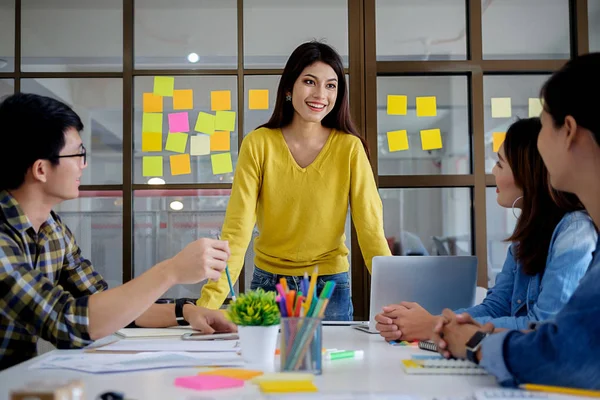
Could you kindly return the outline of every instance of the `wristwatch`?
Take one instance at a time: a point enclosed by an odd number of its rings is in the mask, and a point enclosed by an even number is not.
[[[186,303],[187,304],[195,305],[195,303],[185,298],[179,298],[175,300],[175,316],[177,323],[181,326],[185,326],[189,325],[189,322],[185,320],[184,316],[183,315],[183,307]]]
[[[490,335],[489,334],[481,331],[477,331],[469,340],[466,344],[466,358],[470,361],[476,364],[479,364],[477,357],[477,352],[481,346],[483,339]]]

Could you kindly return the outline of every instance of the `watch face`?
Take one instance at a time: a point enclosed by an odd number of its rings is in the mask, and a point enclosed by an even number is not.
[[[479,331],[472,336],[466,344],[467,349],[468,348],[473,348],[477,346],[487,335],[486,333]]]

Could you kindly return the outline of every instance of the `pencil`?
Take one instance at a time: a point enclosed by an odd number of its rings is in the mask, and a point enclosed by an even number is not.
[[[236,297],[231,278],[228,266],[228,264],[226,264],[225,271],[226,276],[228,281],[228,283],[230,290],[231,297],[232,301],[236,301]],[[220,234],[217,234],[217,239],[220,240],[221,240],[221,238]]]
[[[545,392],[565,394],[583,396],[593,397],[600,398],[600,391],[570,388],[564,387],[544,385],[532,384],[523,384],[518,387],[525,390]]]

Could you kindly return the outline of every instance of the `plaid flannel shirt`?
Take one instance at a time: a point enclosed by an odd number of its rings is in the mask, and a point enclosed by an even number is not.
[[[37,338],[41,337],[59,348],[83,347],[91,342],[88,330],[88,300],[90,295],[106,289],[107,285],[99,273],[95,271],[90,262],[83,257],[72,233],[53,211],[37,233],[15,199],[6,191],[0,191],[0,370],[4,369],[33,357],[37,354]]]

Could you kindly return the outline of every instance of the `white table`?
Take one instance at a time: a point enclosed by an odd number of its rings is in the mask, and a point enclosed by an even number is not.
[[[323,374],[314,378],[321,394],[348,392],[393,393],[430,398],[434,397],[465,396],[472,394],[476,389],[498,387],[493,376],[421,376],[404,374],[400,359],[410,358],[410,354],[424,352],[414,347],[390,346],[379,336],[358,331],[347,326],[328,326],[324,328],[324,347],[348,350],[364,349],[365,357],[361,360],[349,359],[323,362]],[[260,399],[262,395],[254,384],[248,382],[244,388],[202,392],[174,387],[175,377],[198,374],[199,368],[183,368],[109,374],[92,374],[61,370],[35,370],[27,368],[32,361],[28,361],[0,373],[0,400],[8,400],[10,389],[23,388],[28,382],[56,379],[62,381],[75,378],[84,381],[87,400],[95,400],[97,395],[106,391],[117,391],[126,393],[127,399],[143,400],[162,399],[203,400],[224,398],[239,399]],[[57,352],[75,352],[81,350],[56,350],[50,354]]]

